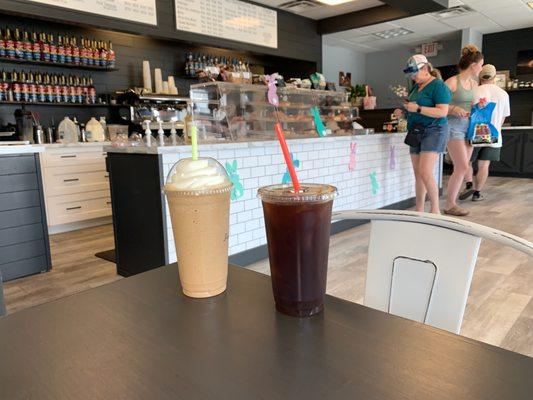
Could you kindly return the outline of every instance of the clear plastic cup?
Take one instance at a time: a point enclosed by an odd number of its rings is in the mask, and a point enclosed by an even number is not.
[[[338,190],[333,186],[318,184],[301,184],[301,189],[297,194],[291,185],[273,185],[258,189],[258,195],[262,200],[265,222],[273,291],[277,311],[293,316],[302,317],[312,316],[323,310],[326,287],[332,205]]]
[[[232,185],[223,166],[214,159],[210,158],[201,158],[194,160],[188,158],[178,161],[172,168],[168,176],[164,190],[167,198],[171,218],[178,263],[179,274],[183,293],[190,297],[201,298],[214,296],[224,292],[227,284],[230,194]]]

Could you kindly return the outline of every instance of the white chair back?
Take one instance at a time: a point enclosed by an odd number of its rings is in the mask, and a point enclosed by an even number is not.
[[[466,304],[481,239],[477,237],[439,227],[418,224],[413,222],[391,221],[372,221],[372,225],[369,246],[364,305],[453,332],[459,332]]]
[[[394,314],[456,333],[459,333],[480,245],[482,238],[493,240],[533,256],[533,244],[523,239],[510,234],[467,221],[459,219],[409,211],[383,210],[360,211],[350,210],[333,213],[332,220],[355,219],[372,221],[368,257],[364,304],[370,307]]]

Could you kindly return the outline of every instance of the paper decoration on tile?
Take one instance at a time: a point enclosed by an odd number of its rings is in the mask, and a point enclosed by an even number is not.
[[[240,181],[240,178],[237,171],[237,161],[233,160],[231,164],[228,162],[225,163],[225,167],[228,174],[230,180],[233,185],[231,192],[231,200],[236,200],[243,196],[244,192],[244,187]]]
[[[289,184],[292,182],[291,179],[288,169],[287,169],[284,174],[282,178],[282,184]],[[292,160],[293,160],[293,164],[295,168],[299,168],[300,166],[300,161],[295,158],[293,153],[291,151],[290,155]]]
[[[349,171],[354,171],[356,166],[356,160],[357,144],[356,142],[352,142],[351,144],[350,142],[350,155],[348,167]]]
[[[377,195],[379,190],[380,186],[377,180],[376,171],[372,172],[369,175],[371,181],[371,185],[372,195]]]
[[[326,129],[320,117],[318,107],[314,106],[310,110],[314,120],[315,126],[317,132],[320,137],[324,137],[326,134]]]
[[[389,169],[391,170],[395,170],[396,168],[396,154],[395,150],[396,150],[394,145],[390,145],[389,162]]]

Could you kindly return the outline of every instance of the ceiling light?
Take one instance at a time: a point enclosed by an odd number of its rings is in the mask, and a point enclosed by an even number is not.
[[[384,39],[388,39],[390,38],[402,36],[413,33],[413,31],[403,28],[394,28],[396,29],[391,29],[379,32],[373,33],[374,36]]]
[[[334,6],[332,5],[337,5],[345,3],[352,1],[353,0],[316,0],[319,2],[327,5]]]
[[[533,9],[533,1],[529,1],[531,2],[527,2],[527,5],[531,8]]]

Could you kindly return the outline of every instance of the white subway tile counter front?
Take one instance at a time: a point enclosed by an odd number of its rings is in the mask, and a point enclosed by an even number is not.
[[[405,134],[375,134],[363,136],[344,136],[287,140],[294,160],[299,179],[304,182],[326,183],[336,186],[339,194],[334,203],[334,210],[355,209],[375,209],[395,204],[414,197],[414,176],[412,171],[408,147],[403,142]],[[231,204],[229,249],[231,255],[255,248],[266,243],[262,206],[256,194],[259,187],[272,184],[278,184],[289,180],[278,141],[259,141],[252,142],[199,145],[200,156],[213,157],[225,166],[235,186],[244,189],[235,193]],[[167,147],[149,147],[105,148],[107,152],[153,154],[159,156],[163,182],[172,167],[179,159],[190,156],[191,146],[171,146]],[[163,217],[166,223],[167,253],[169,263],[176,261],[176,257],[168,206],[164,197]],[[440,183],[440,167],[434,171]]]

